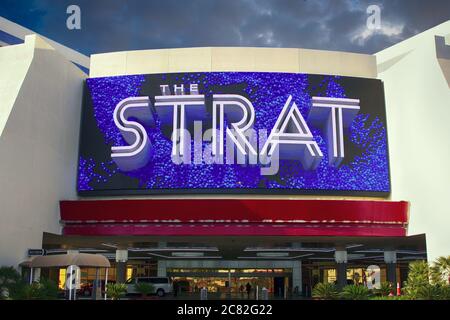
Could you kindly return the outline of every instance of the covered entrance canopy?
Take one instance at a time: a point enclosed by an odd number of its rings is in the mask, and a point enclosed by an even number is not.
[[[383,261],[383,252],[387,249],[397,251],[397,260],[402,261],[426,259],[426,240],[424,234],[405,237],[371,237],[301,236],[242,236],[238,237],[226,236],[221,237],[215,236],[98,236],[72,235],[60,235],[44,233],[43,246],[49,254],[58,253],[70,249],[75,249],[81,252],[94,252],[102,254],[112,260],[115,259],[116,250],[123,249],[128,250],[128,260],[156,261],[161,260],[197,260],[201,261],[210,260],[250,260],[254,261],[263,260],[285,260],[322,261],[327,260],[334,261],[335,250],[346,249],[349,255],[349,260],[359,260]]]
[[[243,271],[281,268],[292,274],[292,287],[300,286],[302,276],[309,275],[302,283],[313,282],[315,274],[314,267],[328,265],[337,270],[340,286],[346,279],[346,266],[388,265],[389,280],[395,284],[396,266],[415,260],[426,259],[425,235],[407,236],[409,202],[402,201],[370,200],[323,200],[279,199],[269,198],[263,199],[157,199],[60,201],[60,209],[63,235],[45,234],[43,243],[46,250],[76,249],[82,252],[97,252],[115,260],[126,252],[126,259],[115,264],[119,281],[125,278],[126,268],[133,265],[153,264],[152,272],[159,276],[189,274],[208,274],[217,270],[235,270],[235,275]]]
[[[99,254],[77,253],[70,253],[66,254],[53,254],[42,256],[38,256],[32,257],[28,260],[19,264],[23,267],[27,267],[31,269],[30,276],[30,285],[34,280],[33,268],[65,268],[70,266],[87,267],[99,269],[100,268],[106,268],[105,279],[105,287],[106,289],[108,275],[108,269],[111,265],[108,259],[103,255]],[[69,287],[69,300],[76,296],[76,286],[74,287]],[[105,291],[105,300],[106,298],[106,290]],[[97,274],[95,279],[97,282]]]
[[[31,258],[27,261],[20,265],[25,266],[32,268],[41,268],[62,267],[66,267],[72,265],[76,265],[80,267],[87,267],[102,268],[100,267],[108,268],[112,266],[109,261],[104,255],[96,254],[79,253],[77,254],[58,254],[43,256],[36,256]]]
[[[396,252],[397,279],[405,280],[404,271],[411,260],[427,260],[425,234],[406,237],[368,237],[306,236],[143,236],[107,236],[61,235],[44,233],[43,245],[48,254],[75,248],[81,252],[98,252],[109,258],[116,269],[116,282],[121,276],[124,281],[131,276],[168,276],[184,284],[189,283],[191,291],[204,282],[220,288],[219,281],[227,291],[226,283],[231,284],[234,292],[238,291],[242,283],[251,282],[252,286],[270,284],[272,292],[278,292],[280,286],[284,283],[291,292],[296,290],[309,295],[314,284],[326,277],[331,279],[336,268],[336,251],[343,250],[347,251],[348,271],[361,274],[360,270],[370,265],[377,265],[386,270],[385,251]],[[120,275],[119,263],[115,262],[117,252],[127,250],[127,259],[121,269],[124,274]],[[278,283],[282,278],[289,282]]]

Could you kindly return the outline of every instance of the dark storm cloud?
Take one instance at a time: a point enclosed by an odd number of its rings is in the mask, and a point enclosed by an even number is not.
[[[373,53],[445,21],[450,18],[450,0],[384,0],[380,1],[320,0],[168,0],[157,1],[131,0],[126,1],[112,0],[35,0],[25,1],[3,0],[0,3],[0,15],[36,31],[48,37],[87,54],[91,53],[138,49],[205,46],[250,46],[295,47]],[[70,31],[66,27],[66,7],[71,4],[80,5],[82,16],[82,29]],[[381,7],[381,29],[375,32],[366,29],[367,6],[375,4]]]

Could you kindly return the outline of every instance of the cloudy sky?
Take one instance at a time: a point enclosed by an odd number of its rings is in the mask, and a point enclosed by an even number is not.
[[[0,15],[85,54],[127,50],[161,48],[208,46],[242,46],[293,47],[373,53],[450,19],[450,0],[444,0],[294,0],[0,0]],[[70,4],[78,5],[81,11],[81,30],[69,30],[65,24],[69,15],[65,12]],[[376,4],[380,9],[380,27],[376,29],[367,29],[367,7]]]

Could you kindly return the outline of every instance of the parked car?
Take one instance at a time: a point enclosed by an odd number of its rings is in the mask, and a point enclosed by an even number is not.
[[[138,294],[135,287],[136,283],[147,283],[153,285],[153,293],[160,297],[164,296],[166,294],[173,292],[173,285],[168,277],[137,277],[128,279],[125,283],[127,287],[127,294]]]
[[[78,288],[76,292],[77,293],[77,297],[91,297],[94,289],[93,286],[93,282],[91,281],[89,282],[82,283],[81,282],[79,290]],[[105,281],[103,280],[99,280],[97,285],[101,286],[101,294],[104,295],[105,293]],[[64,289],[59,289],[59,297],[63,298],[67,296],[68,295],[68,291]],[[113,283],[115,283],[115,281],[108,281],[108,284]]]

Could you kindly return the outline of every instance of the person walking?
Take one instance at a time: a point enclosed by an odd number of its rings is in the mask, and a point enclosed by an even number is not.
[[[246,284],[246,288],[247,294],[248,299],[250,299],[250,295],[252,287],[250,283],[249,282]]]
[[[177,281],[173,283],[173,294],[175,298],[176,296],[177,298],[178,294],[179,285]]]
[[[239,290],[241,298],[245,297],[244,296],[244,292],[245,288],[243,284],[241,284],[239,288]]]

